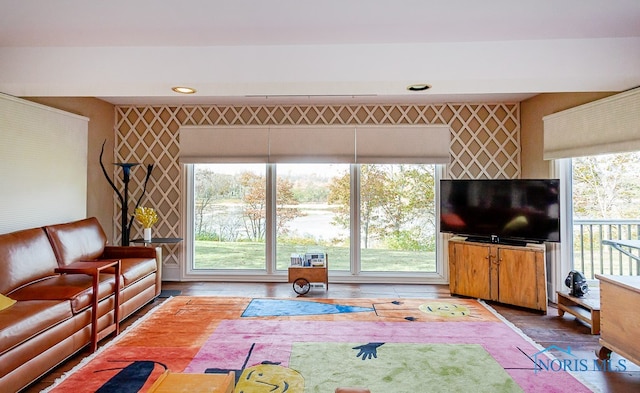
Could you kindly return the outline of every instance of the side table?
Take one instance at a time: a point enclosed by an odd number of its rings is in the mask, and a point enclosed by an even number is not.
[[[115,331],[116,337],[119,333],[120,283],[121,269],[121,260],[86,261],[78,261],[55,269],[55,273],[68,274],[84,274],[92,276],[92,288],[93,294],[92,305],[91,336],[91,353],[96,352],[98,341]],[[98,313],[99,291],[99,274],[112,266],[115,270],[114,308],[114,316],[113,323],[98,334]]]
[[[184,239],[180,238],[151,238],[150,240],[146,240],[142,238],[137,238],[129,241],[131,242],[129,243],[135,243],[147,245],[154,244],[175,244],[180,242]]]
[[[600,334],[600,295],[598,290],[596,293],[590,292],[582,297],[575,297],[564,291],[557,291],[558,299],[557,308],[558,306],[558,315],[563,316],[565,312],[572,315],[591,326],[591,334]]]
[[[142,238],[137,238],[129,241],[130,243],[143,244],[145,247],[153,245],[174,244],[180,243],[184,239],[180,238],[151,238],[150,240],[146,240]],[[163,253],[162,247],[158,246],[156,249],[156,257],[159,269],[158,273],[162,278]]]

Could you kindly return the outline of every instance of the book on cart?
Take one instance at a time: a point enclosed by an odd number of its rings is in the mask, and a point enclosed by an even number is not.
[[[295,267],[326,267],[326,253],[311,253],[299,254],[291,253],[291,262],[290,266]]]

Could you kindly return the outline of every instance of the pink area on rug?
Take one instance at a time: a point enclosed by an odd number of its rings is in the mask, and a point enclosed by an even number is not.
[[[590,392],[587,388],[567,372],[534,372],[534,364],[530,357],[539,352],[538,348],[504,323],[498,322],[412,322],[381,322],[315,321],[303,320],[293,323],[289,321],[247,319],[249,320],[229,320],[221,321],[216,330],[205,343],[184,372],[201,373],[212,366],[223,369],[238,370],[245,364],[251,366],[265,361],[280,362],[284,367],[288,365],[293,342],[336,342],[365,344],[369,342],[475,344],[481,345],[509,374],[526,391],[565,392]],[[255,347],[251,350],[251,343],[255,343]]]

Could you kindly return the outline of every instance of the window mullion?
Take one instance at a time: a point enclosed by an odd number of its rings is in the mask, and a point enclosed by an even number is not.
[[[187,213],[185,216],[185,236],[183,234],[185,247],[185,263],[180,273],[181,278],[191,274],[195,268],[194,263],[194,251],[195,247],[194,240],[194,209],[195,201],[194,178],[194,164],[190,164],[185,166],[184,186],[186,191],[183,195],[183,202]]]
[[[266,173],[266,223],[265,221],[266,229],[265,238],[266,268],[267,274],[271,274],[275,273],[276,269],[276,207],[277,200],[276,189],[277,191],[276,180],[277,173],[275,164],[267,164]]]
[[[350,164],[350,186],[351,190],[350,201],[350,235],[351,239],[350,244],[350,271],[352,275],[359,275],[361,271],[360,248],[360,199],[360,165],[356,164]]]

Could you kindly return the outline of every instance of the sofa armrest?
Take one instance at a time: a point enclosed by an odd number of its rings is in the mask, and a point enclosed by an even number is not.
[[[156,252],[155,248],[151,247],[135,246],[106,246],[102,255],[101,258],[111,259],[134,258],[156,258]]]

